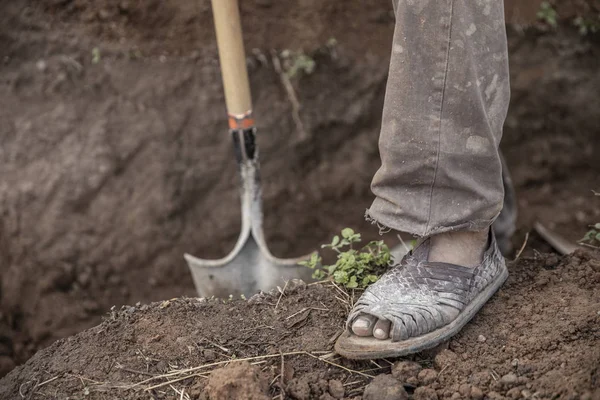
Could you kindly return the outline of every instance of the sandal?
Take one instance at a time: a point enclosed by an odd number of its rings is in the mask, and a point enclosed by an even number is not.
[[[355,305],[347,320],[346,330],[338,339],[335,345],[336,353],[350,359],[372,359],[403,356],[434,347],[452,337],[462,329],[503,284],[509,275],[504,258],[499,250],[493,230],[490,229],[489,244],[484,254],[482,263],[474,268],[439,262],[428,262],[429,248],[429,239],[425,239],[403,258],[400,263],[381,277],[378,281],[367,288]],[[352,323],[362,314],[368,314],[391,322],[389,338],[384,340],[354,335],[351,330]],[[438,306],[451,306],[459,311],[458,316],[453,320]]]

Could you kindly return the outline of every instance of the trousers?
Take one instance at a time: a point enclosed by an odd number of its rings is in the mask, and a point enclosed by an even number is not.
[[[510,96],[507,41],[502,0],[395,0],[394,5],[396,21],[379,141],[381,164],[372,181],[371,188],[376,198],[367,212],[367,218],[389,228],[422,236],[457,230],[484,230],[493,223],[502,209],[504,194],[501,157],[499,147]]]

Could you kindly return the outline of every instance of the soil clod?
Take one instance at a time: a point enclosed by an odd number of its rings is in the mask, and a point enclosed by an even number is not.
[[[385,374],[383,375],[379,375],[374,378],[372,382],[367,385],[364,391],[363,400],[408,400],[408,394],[404,388],[392,375]]]

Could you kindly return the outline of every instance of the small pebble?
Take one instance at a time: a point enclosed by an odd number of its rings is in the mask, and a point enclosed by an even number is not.
[[[342,399],[343,398],[345,394],[345,390],[342,382],[338,380],[330,380],[328,383],[328,391],[330,395],[334,398],[338,399]]]
[[[419,373],[422,369],[421,365],[415,362],[409,361],[401,361],[395,363],[392,367],[391,373],[394,378],[398,380],[402,383],[407,383],[410,378],[417,377]]]
[[[425,386],[431,384],[436,381],[437,377],[437,373],[435,370],[431,369],[424,369],[418,373],[418,379],[421,385]]]
[[[203,354],[204,358],[208,361],[214,361],[217,357],[216,352],[210,349],[205,349],[203,352]]]
[[[545,262],[545,266],[546,268],[550,268],[554,267],[558,264],[559,260],[559,259],[556,254],[552,254],[546,258]]]
[[[363,400],[408,400],[408,395],[403,386],[394,378],[390,375],[384,374],[375,377],[366,387],[363,394]]]
[[[470,393],[471,399],[475,400],[479,400],[483,399],[484,395],[484,394],[482,391],[482,390],[475,386],[473,386]]]
[[[508,386],[512,386],[517,383],[518,379],[516,375],[513,373],[509,373],[501,377],[500,381],[503,385]]]
[[[448,349],[444,349],[435,356],[434,360],[434,364],[437,369],[441,370],[450,366],[454,364],[458,360],[458,355],[452,351]]]
[[[406,384],[410,385],[415,387],[418,386],[419,382],[417,377],[415,376],[408,378],[405,383]]]
[[[465,398],[469,398],[471,393],[471,386],[468,384],[462,384],[461,386],[460,384],[458,391],[462,397],[463,396]]]
[[[513,367],[517,367],[519,363],[518,359],[513,359],[511,363],[511,364]]]
[[[435,390],[429,387],[423,386],[424,387],[419,387],[414,391],[413,396],[413,400],[438,400],[438,398],[437,394]]]
[[[39,60],[36,64],[36,68],[40,71],[42,72],[46,70],[47,66],[47,63],[43,60]]]
[[[487,395],[487,399],[488,398],[491,400],[501,400],[505,398],[498,393],[494,391],[490,391]]]
[[[515,399],[513,400],[519,399],[521,395],[521,391],[519,388],[515,387],[516,388],[513,388],[508,391],[507,390],[506,396],[511,399]]]
[[[486,341],[486,337],[482,335],[479,335],[477,339],[478,342],[482,343]]]

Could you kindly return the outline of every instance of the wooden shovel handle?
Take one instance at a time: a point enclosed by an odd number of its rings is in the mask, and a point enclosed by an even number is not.
[[[255,126],[252,115],[252,105],[241,26],[238,0],[212,0],[212,7],[217,39],[218,48],[225,94],[230,129],[249,129]]]

